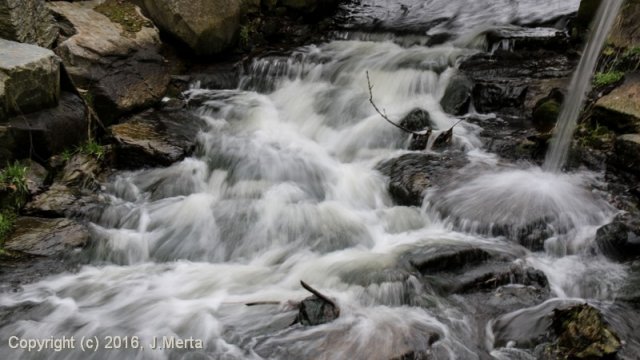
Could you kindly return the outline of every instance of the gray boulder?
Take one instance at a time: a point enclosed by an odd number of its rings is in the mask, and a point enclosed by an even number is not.
[[[51,13],[47,7],[44,0],[0,0],[0,38],[11,40],[23,43],[35,44],[44,47],[51,47],[57,38],[58,34],[58,29],[55,25],[54,19]]]
[[[159,53],[161,45],[158,31],[149,20],[140,15],[138,8],[127,2],[122,4],[109,0],[101,4],[95,1],[75,2],[52,2],[48,4],[53,12],[68,22],[72,28],[65,33],[56,50],[62,59],[69,74],[78,87],[88,91],[86,98],[93,106],[103,122],[109,124],[123,114],[152,105],[161,99],[167,89],[169,78],[164,59]]]
[[[0,89],[0,120],[5,120],[11,114],[32,112],[57,105],[60,92],[60,69],[58,57],[50,50],[37,46],[0,39]]]
[[[219,53],[235,44],[239,33],[244,2],[237,0],[137,0],[143,6],[144,10],[161,30],[187,45],[197,54],[205,56]]]

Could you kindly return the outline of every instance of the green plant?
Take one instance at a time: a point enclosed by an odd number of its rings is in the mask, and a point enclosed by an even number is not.
[[[240,45],[244,47],[246,47],[249,45],[250,27],[249,25],[242,25],[240,29],[239,38],[240,36]]]
[[[12,232],[15,222],[16,217],[14,213],[7,211],[3,211],[5,212],[0,212],[0,245],[4,243],[4,241],[8,235]],[[3,251],[0,247],[0,255]]]
[[[28,168],[17,162],[11,164],[7,164],[6,168],[0,170],[0,186],[11,189],[19,193],[23,194],[28,192],[28,188],[27,183],[26,176]]]
[[[95,157],[96,159],[100,160],[104,157],[105,151],[103,145],[98,144],[95,140],[91,139],[83,144],[79,146],[76,150],[76,152]]]
[[[624,77],[624,73],[620,71],[610,71],[606,72],[600,72],[595,74],[593,81],[593,85],[596,87],[603,87],[614,84],[620,81]]]
[[[63,161],[67,162],[70,160],[74,153],[73,151],[66,149],[60,154],[60,155]]]

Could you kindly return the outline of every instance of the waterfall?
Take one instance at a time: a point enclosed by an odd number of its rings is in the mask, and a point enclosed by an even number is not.
[[[546,171],[559,172],[566,162],[573,134],[577,125],[577,121],[591,84],[591,80],[601,51],[622,5],[625,0],[602,1],[592,27],[590,38],[577,68],[573,76],[569,89],[569,95],[564,104],[561,111],[554,136],[543,167]]]

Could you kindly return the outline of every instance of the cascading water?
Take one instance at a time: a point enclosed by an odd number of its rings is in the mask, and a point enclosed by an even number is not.
[[[589,40],[570,84],[568,95],[562,107],[558,120],[556,129],[543,167],[546,171],[557,172],[561,171],[567,160],[573,135],[576,128],[578,119],[591,85],[591,80],[601,52],[609,33],[613,26],[623,4],[625,0],[608,0],[602,1],[593,23]]]
[[[235,90],[191,89],[186,95],[207,127],[199,134],[197,154],[166,168],[120,173],[106,189],[110,203],[93,225],[93,243],[87,254],[90,263],[74,273],[59,274],[25,286],[20,292],[0,295],[0,338],[20,338],[137,336],[143,344],[151,344],[156,336],[202,339],[204,349],[113,349],[89,354],[78,351],[36,353],[11,349],[6,342],[0,343],[1,359],[348,359],[389,360],[413,353],[436,359],[533,359],[529,354],[506,344],[534,334],[550,307],[583,299],[602,304],[614,298],[626,269],[590,252],[595,230],[610,218],[613,209],[586,188],[599,180],[590,173],[556,174],[502,164],[495,155],[483,152],[479,126],[464,122],[454,128],[453,148],[468,164],[426,195],[425,209],[394,205],[378,164],[412,153],[406,150],[407,135],[383,121],[370,105],[365,71],[370,73],[376,104],[397,120],[418,106],[429,111],[433,128],[445,131],[460,120],[443,112],[439,103],[461,59],[477,53],[485,38],[467,35],[470,29],[547,21],[576,10],[579,1],[405,0],[396,2],[372,0],[348,8],[355,23],[383,23],[389,28],[430,24],[439,32],[450,31],[451,41],[427,47],[431,33],[410,45],[391,34],[348,33],[343,39],[297,49],[290,57],[256,59]],[[298,285],[302,279],[336,300],[341,310],[338,320],[316,327],[291,326],[297,314],[295,303],[310,295]],[[492,271],[505,271],[538,284],[539,272],[529,271],[530,266],[547,275],[550,293],[537,295],[538,287],[503,285],[496,296],[464,293],[473,275],[490,284]],[[552,219],[544,250],[530,251],[509,236],[488,231],[496,227],[518,229],[546,219]],[[470,260],[459,274],[444,265],[418,273],[414,265],[419,259],[443,257],[454,251],[488,260],[479,265]],[[553,298],[539,305],[517,305],[522,291],[537,299]],[[514,301],[496,313],[491,303],[513,296]],[[394,17],[401,4],[410,9],[410,15]],[[459,292],[445,292],[457,283]],[[263,306],[244,306],[258,301]]]

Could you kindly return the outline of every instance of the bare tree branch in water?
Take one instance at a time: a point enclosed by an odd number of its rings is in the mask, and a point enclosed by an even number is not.
[[[371,83],[368,70],[366,72],[367,80],[368,84],[369,96],[370,94],[369,101],[373,107],[380,116],[388,122],[398,128],[408,133],[418,136],[423,136],[427,135],[427,136],[431,133],[431,129],[429,129],[425,132],[415,132],[408,129],[396,123],[389,119],[385,112],[380,110],[377,106],[373,100],[373,94],[372,92],[373,86]]]

